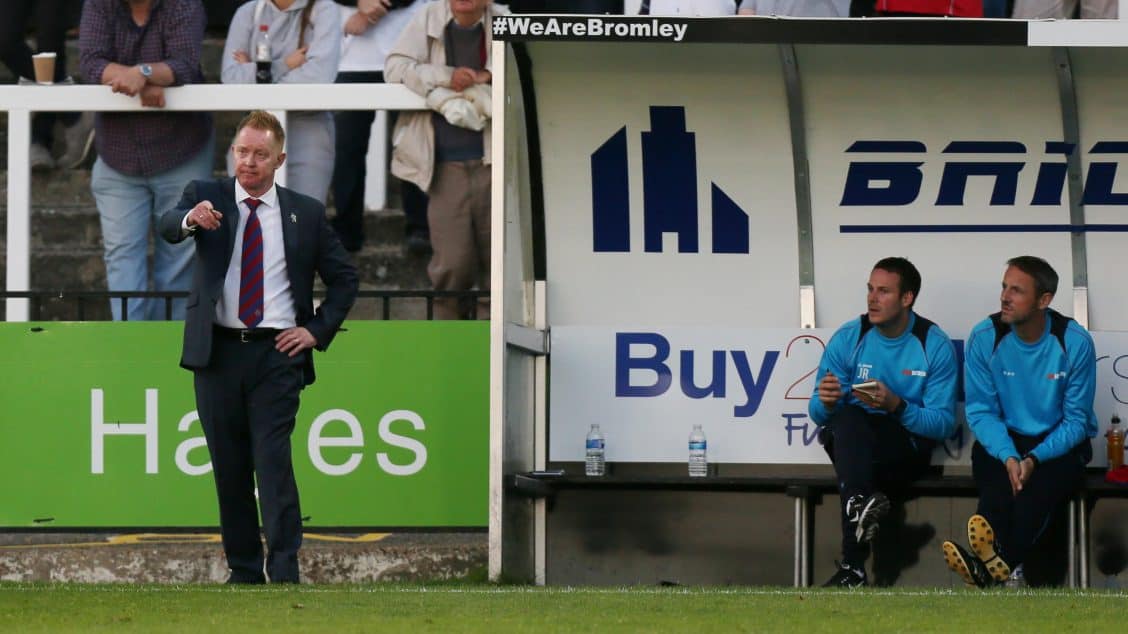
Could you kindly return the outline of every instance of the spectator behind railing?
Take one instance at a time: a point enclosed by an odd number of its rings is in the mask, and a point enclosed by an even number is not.
[[[35,79],[31,51],[24,38],[29,19],[33,22],[36,36],[37,53],[52,52],[56,54],[54,78],[55,83],[67,80],[65,36],[67,29],[74,25],[72,13],[68,9],[72,0],[5,0],[0,6],[0,61],[20,78]],[[57,115],[51,112],[36,112],[32,119],[30,165],[33,170],[48,170],[60,165],[69,169],[82,162],[89,150],[93,131],[93,116],[89,113],[68,112]],[[65,153],[55,162],[51,151],[54,139],[54,125],[57,119],[64,124]]]
[[[741,0],[640,0],[637,11],[637,15],[678,16],[716,17],[735,15],[742,4]]]
[[[203,0],[205,11],[207,18],[207,29],[208,33],[225,33],[229,27],[233,16],[238,7],[243,3],[243,0]]]
[[[506,3],[511,13],[546,13],[577,14],[624,14],[624,0],[510,0]]]
[[[223,83],[255,83],[255,50],[263,36],[260,26],[266,24],[271,64],[272,83],[310,84],[333,83],[337,72],[341,35],[340,15],[337,6],[329,0],[250,0],[236,11],[229,30],[223,54],[221,79]],[[325,111],[289,112],[287,120],[288,187],[326,203],[334,162],[334,127],[332,113]],[[234,175],[233,164],[228,156],[228,173]]]
[[[984,17],[984,0],[853,0],[851,4],[851,16],[928,17]]]
[[[101,219],[108,286],[111,291],[149,291],[148,243],[158,216],[175,205],[186,183],[211,176],[214,163],[214,134],[211,114],[192,112],[120,112],[95,115],[97,159],[91,174],[91,188]],[[115,92],[138,97],[143,105],[159,109],[165,105],[164,87],[204,81],[200,63],[205,17],[200,0],[86,0],[82,14],[79,45],[81,74],[89,83],[100,82]],[[153,291],[186,291],[190,287],[192,244],[172,245],[158,239],[154,245]],[[149,299],[130,299],[124,317],[119,300],[109,302],[114,320],[164,319],[163,303]],[[172,319],[184,319],[185,299],[176,299],[173,304]]]
[[[1118,19],[1118,0],[1014,0],[1013,17],[1017,19],[1041,19],[1050,18],[1059,19],[1072,18],[1078,15],[1083,19]]]
[[[1013,3],[1013,0],[983,0],[983,18],[1004,19],[1009,18],[1011,13],[1010,7]]]
[[[343,26],[343,35],[337,83],[383,83],[384,62],[393,43],[410,20],[429,0],[338,0]],[[336,136],[336,156],[332,185],[336,210],[333,226],[347,250],[355,252],[361,249],[365,240],[363,218],[365,203],[366,158],[369,148],[370,130],[376,115],[374,111],[347,110],[334,113]],[[431,249],[427,219],[427,195],[414,183],[405,180],[400,182],[405,217],[405,242],[409,252],[423,254]]]
[[[850,0],[743,0],[740,5],[739,14],[744,15],[803,17],[825,17],[830,18],[849,17]]]
[[[427,271],[436,290],[449,290],[489,289],[490,277],[491,106],[490,101],[492,30],[492,16],[509,11],[486,0],[441,0],[428,5],[414,17],[397,40],[385,63],[385,79],[392,83],[401,83],[425,98],[434,112],[402,112],[395,127],[392,171],[396,176],[413,182],[429,194],[428,218],[434,252]],[[475,306],[461,305],[456,298],[442,298],[435,301],[435,315],[437,319],[489,318],[489,299],[482,299]]]

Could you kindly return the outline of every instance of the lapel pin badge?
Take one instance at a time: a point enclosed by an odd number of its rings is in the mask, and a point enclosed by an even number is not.
[[[297,223],[297,217],[295,213],[291,213],[290,216],[291,222],[293,223]]]

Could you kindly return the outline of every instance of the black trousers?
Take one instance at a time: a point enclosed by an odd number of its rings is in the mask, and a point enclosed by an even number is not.
[[[988,520],[995,532],[1002,558],[1013,568],[1023,563],[1032,547],[1045,530],[1054,511],[1062,506],[1080,488],[1085,466],[1091,457],[1091,447],[1087,439],[1065,455],[1038,465],[1018,495],[1013,494],[1005,464],[988,454],[978,441],[972,449],[973,475],[980,493],[977,512]],[[1011,433],[1018,453],[1024,454],[1040,444],[1042,438],[1024,436]]]
[[[57,52],[54,81],[60,81],[66,77],[66,31],[71,25],[71,12],[69,8],[73,0],[4,0],[0,5],[0,61],[17,75],[30,79],[35,78],[31,51],[25,38],[29,20],[33,20],[37,52]],[[43,144],[49,150],[53,140],[52,129],[56,119],[56,113],[35,113],[32,122],[32,142]],[[79,118],[79,113],[64,113],[62,117],[64,124],[70,125]],[[93,83],[99,83],[101,78],[96,78]]]
[[[301,513],[291,457],[291,439],[303,384],[302,355],[291,358],[276,350],[272,338],[243,342],[217,332],[213,341],[212,359],[208,368],[194,372],[197,407],[211,458],[219,505],[222,540],[233,581],[262,582],[264,558],[259,526],[259,513],[254,494],[257,481],[263,531],[267,540],[266,572],[272,582],[299,582],[299,569],[297,556],[302,540]]]
[[[363,223],[366,171],[366,156],[369,148],[370,130],[376,115],[374,111],[350,111],[334,112],[336,131],[336,153],[332,183],[333,196],[336,210],[333,226],[345,247],[351,251],[359,250],[365,240]],[[405,215],[405,234],[429,236],[427,216],[428,196],[413,183],[401,181],[401,193]],[[337,74],[336,83],[384,83],[383,73],[379,71],[348,71]]]
[[[926,474],[935,442],[910,433],[898,422],[887,416],[872,415],[859,406],[843,406],[832,414],[819,436],[834,465],[839,487],[842,535],[842,561],[852,567],[861,568],[870,554],[869,544],[859,544],[855,537],[855,527],[846,517],[846,501],[854,495],[867,496],[879,490],[888,494],[907,482],[918,479]]]

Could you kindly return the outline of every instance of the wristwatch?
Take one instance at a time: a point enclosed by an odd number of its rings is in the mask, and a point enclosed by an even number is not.
[[[140,64],[138,68],[140,72],[145,78],[149,78],[152,76],[153,72],[152,66],[149,64]]]

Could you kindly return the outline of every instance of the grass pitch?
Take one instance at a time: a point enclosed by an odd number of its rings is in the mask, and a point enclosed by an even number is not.
[[[541,588],[479,584],[419,586],[401,585],[263,587],[33,584],[0,583],[0,632],[183,632],[197,634],[264,632],[275,634],[294,632],[481,632],[491,634],[514,632],[793,632],[968,631],[1112,631],[1123,623],[1124,594],[1097,591],[1033,590],[1020,592],[956,590],[870,589],[858,591],[754,588]]]

